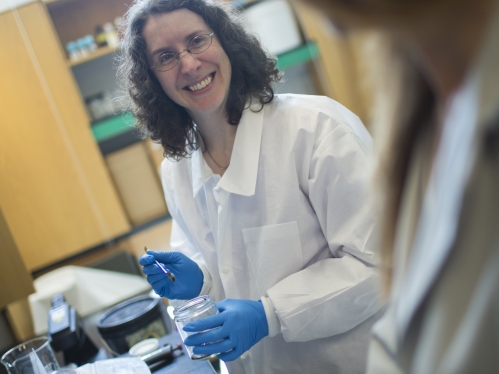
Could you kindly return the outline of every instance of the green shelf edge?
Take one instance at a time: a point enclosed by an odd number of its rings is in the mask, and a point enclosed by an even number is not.
[[[317,46],[315,42],[310,41],[305,44],[298,47],[290,51],[284,53],[277,56],[277,65],[278,69],[283,70],[303,63],[316,58],[319,56],[319,51]]]
[[[93,134],[96,141],[99,142],[106,140],[120,134],[133,130],[133,124],[135,120],[131,113],[126,113],[104,120],[100,121],[91,126]],[[310,41],[290,51],[284,53],[277,56],[277,66],[279,70],[283,70],[306,62],[317,58],[319,55],[318,47],[314,42]]]
[[[135,120],[131,113],[125,113],[103,120],[96,123],[91,127],[93,135],[96,141],[99,142],[103,141],[120,134],[133,130],[133,124]]]

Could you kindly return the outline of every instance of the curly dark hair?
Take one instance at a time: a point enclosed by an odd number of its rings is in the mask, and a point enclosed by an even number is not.
[[[280,80],[279,71],[276,67],[276,59],[266,54],[257,38],[246,31],[236,13],[227,11],[222,4],[212,0],[136,0],[126,13],[122,27],[123,40],[121,44],[121,53],[119,57],[118,76],[121,87],[131,99],[130,109],[137,121],[135,125],[143,138],[149,137],[155,142],[163,144],[164,156],[176,160],[186,157],[199,147],[196,128],[186,109],[171,100],[165,93],[149,66],[146,55],[146,45],[142,32],[146,22],[150,16],[171,12],[178,9],[185,8],[201,16],[206,23],[214,32],[231,63],[232,73],[226,108],[226,114],[229,125],[238,125],[248,99],[256,98],[260,103],[262,108],[273,100],[274,94],[272,83]]]

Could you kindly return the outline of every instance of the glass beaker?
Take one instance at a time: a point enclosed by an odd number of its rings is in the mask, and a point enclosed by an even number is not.
[[[1,363],[6,367],[9,374],[33,374],[38,372],[33,366],[30,354],[34,351],[48,374],[60,369],[60,367],[47,337],[38,337],[22,343],[6,352],[1,359]]]
[[[189,335],[195,334],[193,333],[184,331],[182,327],[193,321],[213,315],[220,313],[219,312],[215,304],[207,294],[184,302],[177,307],[173,312],[175,323],[183,342]],[[193,346],[185,346],[189,356],[193,360],[204,360],[216,356],[215,354],[211,355],[198,355],[193,353]]]

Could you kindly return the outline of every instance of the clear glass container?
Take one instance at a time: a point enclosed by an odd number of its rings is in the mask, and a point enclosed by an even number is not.
[[[2,356],[1,360],[2,364],[6,367],[9,374],[33,374],[44,370],[49,373],[61,369],[47,337],[44,336],[32,339],[17,346],[11,349]]]
[[[193,321],[213,315],[220,313],[219,312],[215,304],[207,294],[184,302],[177,307],[173,312],[175,323],[182,340],[184,341],[186,337],[194,333],[185,332],[183,329],[184,326]],[[204,360],[216,356],[215,354],[211,355],[197,355],[193,353],[193,346],[185,346],[189,356],[193,360]]]

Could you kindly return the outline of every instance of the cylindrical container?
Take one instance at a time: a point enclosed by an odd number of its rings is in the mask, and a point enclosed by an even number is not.
[[[122,354],[128,352],[130,348],[140,341],[151,338],[156,338],[158,339],[171,331],[170,323],[165,311],[162,299],[145,296],[140,296],[131,299],[119,304],[105,312],[98,321],[97,326],[99,332],[106,344],[113,354]]]
[[[106,34],[105,33],[101,25],[97,25],[95,28],[95,41],[98,47],[102,47],[107,46]]]
[[[83,57],[88,55],[90,51],[86,38],[83,37],[76,40],[76,45],[77,43],[78,50],[81,56]]]
[[[291,6],[287,0],[274,0],[256,1],[256,0],[247,3],[243,8],[242,16],[245,24],[250,32],[258,35],[262,45],[270,54],[277,55],[293,49],[299,46],[303,43],[299,26]]]
[[[51,373],[59,369],[60,369],[59,364],[52,349],[49,341],[47,337],[38,337],[40,338],[35,338],[21,344],[11,349],[1,357],[1,362],[7,369],[10,374],[27,373],[34,373],[41,369],[39,365],[43,366],[45,371]]]
[[[132,356],[143,356],[152,352],[158,349],[160,345],[158,339],[154,338],[150,338],[142,341],[138,343],[131,347],[128,353]]]
[[[119,41],[116,30],[114,26],[111,22],[108,22],[104,24],[103,28],[108,46],[112,47],[116,47],[119,43]]]
[[[75,61],[79,59],[81,56],[80,52],[79,52],[77,43],[75,41],[71,41],[67,43],[66,48],[68,55],[68,56],[71,61]]]
[[[184,342],[185,338],[194,333],[185,332],[183,329],[184,326],[193,321],[213,315],[220,313],[219,312],[215,304],[207,294],[184,302],[177,307],[173,312],[175,323],[179,333]],[[193,346],[185,346],[189,356],[193,360],[204,360],[216,355],[198,355],[193,353]]]

